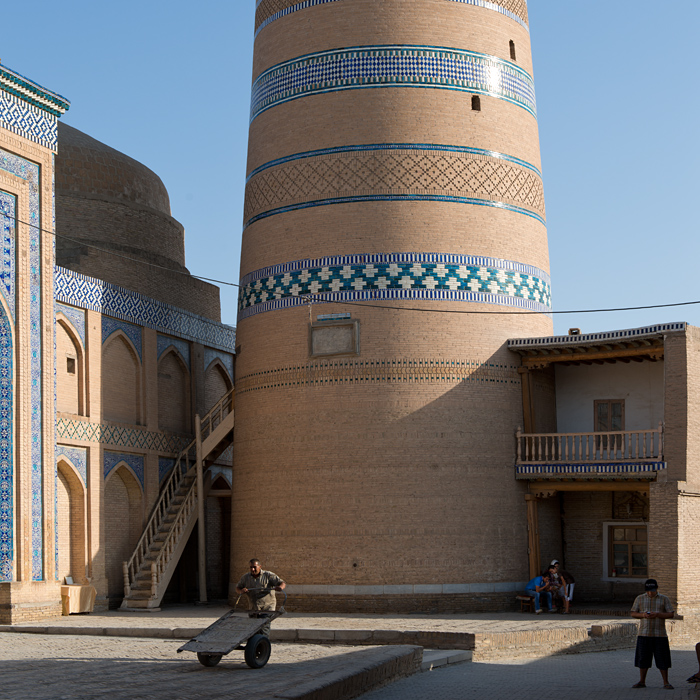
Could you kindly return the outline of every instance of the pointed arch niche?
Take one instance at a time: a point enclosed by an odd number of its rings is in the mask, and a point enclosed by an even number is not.
[[[122,461],[110,472],[105,483],[104,508],[105,555],[106,573],[108,580],[108,594],[111,608],[123,600],[124,588],[122,563],[129,560],[140,537],[143,525],[143,496],[141,486],[136,476],[127,464]]]
[[[56,315],[56,371],[57,411],[83,416],[87,415],[87,402],[85,374],[85,351],[78,332],[69,320],[61,312]]]
[[[191,387],[189,370],[183,357],[175,347],[171,346],[161,356],[158,363],[158,423],[160,431],[175,433],[192,433],[191,416]]]
[[[57,544],[58,548],[57,577],[61,583],[65,577],[72,577],[75,583],[85,583],[88,572],[87,551],[86,490],[77,469],[65,456],[60,455],[57,465],[57,491],[56,496],[57,520]]]
[[[205,400],[204,413],[206,414],[233,386],[232,380],[222,362],[216,357],[208,366],[205,373]]]
[[[138,425],[142,423],[142,396],[141,363],[136,347],[122,330],[117,330],[108,337],[103,344],[102,357],[102,391],[103,417],[105,421]]]

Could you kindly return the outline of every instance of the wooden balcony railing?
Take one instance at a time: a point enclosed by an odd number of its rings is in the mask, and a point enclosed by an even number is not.
[[[519,429],[516,434],[517,442],[517,464],[557,462],[565,463],[622,462],[652,460],[663,461],[663,424],[659,423],[658,429],[631,431],[576,433],[525,434]]]

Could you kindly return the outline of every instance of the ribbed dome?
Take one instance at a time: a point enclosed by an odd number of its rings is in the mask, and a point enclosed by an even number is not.
[[[60,191],[101,196],[118,199],[152,208],[170,216],[171,212],[168,193],[160,178],[143,164],[66,124],[59,122],[58,129],[59,151],[56,164],[56,188]]]

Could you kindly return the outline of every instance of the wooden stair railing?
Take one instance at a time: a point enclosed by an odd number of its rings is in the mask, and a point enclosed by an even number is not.
[[[148,522],[129,561],[123,563],[124,597],[121,608],[130,607],[128,601],[137,590],[144,591],[144,585],[148,580],[150,592],[149,607],[155,607],[164,594],[163,581],[167,586],[170,576],[166,575],[174,557],[180,558],[181,540],[185,531],[191,532],[191,516],[197,519],[198,492],[197,485],[202,490],[202,474],[208,466],[207,457],[220,454],[222,441],[229,441],[234,422],[234,389],[230,389],[201,420],[197,417],[198,428],[196,437],[179,455],[154,507]],[[159,544],[159,535],[166,538]],[[196,474],[199,478],[191,479]]]

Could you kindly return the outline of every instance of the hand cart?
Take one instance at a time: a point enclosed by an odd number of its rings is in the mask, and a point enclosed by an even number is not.
[[[285,592],[283,605],[277,611],[263,611],[237,612],[235,606],[202,632],[178,649],[178,653],[185,651],[196,652],[198,661],[206,667],[216,666],[223,656],[234,650],[244,650],[244,658],[247,665],[254,669],[262,668],[268,662],[271,652],[270,639],[259,631],[285,612],[284,607],[287,597]],[[255,589],[256,593],[270,592],[274,589]]]

